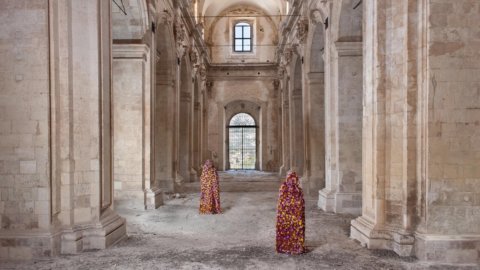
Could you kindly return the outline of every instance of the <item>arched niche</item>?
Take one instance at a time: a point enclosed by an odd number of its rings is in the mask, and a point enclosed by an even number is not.
[[[358,42],[362,41],[362,11],[363,13],[362,3],[356,0],[339,0],[334,2],[332,12],[332,35],[334,41],[345,42]]]
[[[117,1],[120,5],[119,7],[112,2],[112,36],[114,40],[141,40],[149,28],[149,19],[147,5],[147,0],[136,0],[134,1],[124,1],[121,3]],[[126,15],[120,8],[126,8],[125,9]]]
[[[310,45],[309,56],[309,72],[324,72],[325,68],[324,56],[325,48],[325,42],[323,24],[314,24],[313,27],[313,32],[312,37],[309,44]]]

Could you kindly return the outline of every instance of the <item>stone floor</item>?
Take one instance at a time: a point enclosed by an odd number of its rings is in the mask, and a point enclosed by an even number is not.
[[[13,262],[4,262],[0,264],[0,269],[256,269],[369,269],[480,269],[474,266],[458,267],[422,264],[412,258],[400,258],[391,252],[383,251],[367,250],[349,238],[349,224],[352,216],[336,215],[325,213],[315,207],[315,200],[307,200],[307,244],[309,253],[298,256],[278,255],[274,251],[276,192],[223,192],[221,196],[224,214],[212,216],[198,215],[199,194],[191,194],[168,201],[165,206],[153,211],[131,210],[121,210],[120,214],[128,219],[128,238],[114,247],[105,250],[86,252],[78,255],[68,256],[17,263]]]

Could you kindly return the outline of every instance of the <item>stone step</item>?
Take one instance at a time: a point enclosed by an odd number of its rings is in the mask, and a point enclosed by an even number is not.
[[[276,173],[271,173],[252,171],[231,171],[227,172],[219,172],[220,184],[220,192],[277,192],[280,186],[282,179],[280,179]],[[182,187],[182,193],[195,193],[200,192],[200,182],[195,182],[191,183],[185,183]]]

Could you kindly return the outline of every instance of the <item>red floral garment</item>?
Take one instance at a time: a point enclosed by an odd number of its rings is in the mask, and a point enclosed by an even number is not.
[[[213,165],[211,161],[207,160],[203,168],[202,174],[200,179],[201,185],[201,189],[200,208],[199,210],[200,214],[219,214],[221,213],[219,189],[219,179],[218,174],[216,169]]]
[[[279,192],[279,198],[277,208],[276,239],[276,249],[278,253],[297,254],[305,253],[305,203],[302,190],[299,186],[299,179],[295,172],[289,172],[286,180],[281,186]]]

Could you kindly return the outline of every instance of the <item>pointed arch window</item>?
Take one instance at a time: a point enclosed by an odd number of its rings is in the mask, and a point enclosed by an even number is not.
[[[240,22],[235,24],[234,29],[234,47],[233,45],[234,52],[252,52],[252,28],[251,24],[250,24],[246,22]]]

